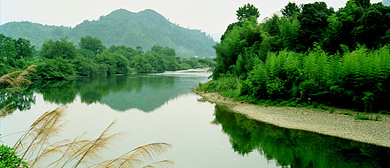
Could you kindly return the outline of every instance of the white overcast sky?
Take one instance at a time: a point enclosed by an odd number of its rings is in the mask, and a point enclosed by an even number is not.
[[[283,8],[290,1],[298,4],[315,2],[315,0],[0,0],[0,25],[12,21],[27,21],[49,25],[60,25],[73,27],[85,20],[96,20],[103,15],[107,15],[111,12],[117,9],[126,9],[133,12],[138,12],[147,9],[153,9],[167,18],[172,22],[186,28],[196,29],[200,29],[204,32],[211,34],[218,33],[223,33],[229,24],[236,21],[235,11],[244,4],[251,3],[260,10],[260,21]],[[345,6],[347,0],[327,0],[326,3],[336,9]],[[376,3],[383,0],[371,0],[371,3]]]

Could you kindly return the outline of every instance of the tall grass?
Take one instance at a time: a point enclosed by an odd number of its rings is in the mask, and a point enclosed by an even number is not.
[[[31,84],[31,82],[28,78],[31,73],[35,71],[36,65],[32,65],[22,71],[15,71],[4,75],[0,77],[0,100],[6,102],[7,97],[11,96],[16,92],[21,89],[25,86]],[[16,110],[12,108],[12,102],[7,104],[2,107],[0,107],[0,117],[3,117],[9,113]]]
[[[169,149],[171,145],[167,143],[153,143],[142,146],[132,150],[125,154],[114,159],[106,160],[99,163],[97,161],[101,160],[99,153],[104,149],[107,149],[109,144],[115,141],[122,133],[108,134],[115,122],[113,122],[95,139],[83,139],[82,135],[72,140],[64,140],[54,143],[50,143],[50,139],[59,133],[64,123],[60,121],[64,114],[64,108],[58,108],[54,110],[46,112],[33,123],[28,130],[17,142],[13,148],[22,159],[27,161],[29,167],[113,167],[126,167],[155,166],[168,166],[173,165],[173,162],[168,160],[160,161],[149,164],[156,157]]]

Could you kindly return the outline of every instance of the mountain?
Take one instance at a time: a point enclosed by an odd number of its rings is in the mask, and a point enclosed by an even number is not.
[[[123,45],[131,47],[141,46],[146,50],[150,49],[153,45],[167,46],[175,49],[178,56],[186,57],[189,56],[198,56],[205,57],[214,56],[215,53],[212,47],[215,43],[213,39],[205,33],[199,30],[187,29],[179,26],[168,21],[165,17],[153,10],[148,9],[137,13],[135,13],[122,9],[112,11],[109,15],[101,16],[97,21],[85,21],[73,28],[60,26],[51,26],[28,22],[11,22],[0,26],[0,33],[13,38],[27,38],[37,49],[41,47],[45,40],[57,40],[61,38],[66,38],[73,43],[78,44],[80,38],[88,35],[99,38],[108,47],[115,45]]]

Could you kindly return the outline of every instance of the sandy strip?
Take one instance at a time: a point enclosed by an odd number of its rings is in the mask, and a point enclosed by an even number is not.
[[[341,109],[336,109],[332,114],[328,111],[318,111],[313,109],[290,107],[267,107],[246,103],[236,102],[229,98],[225,98],[218,93],[214,93],[196,92],[205,100],[214,103],[228,106],[231,110],[245,115],[250,118],[282,127],[308,131],[343,138],[366,143],[375,144],[381,146],[390,147],[390,115],[381,115],[381,121],[363,120],[355,120],[355,116],[348,115],[344,115],[345,112],[349,112],[355,115],[357,112]],[[378,114],[373,114],[374,118]]]

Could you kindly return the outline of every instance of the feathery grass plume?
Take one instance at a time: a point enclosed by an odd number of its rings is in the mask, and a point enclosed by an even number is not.
[[[164,167],[162,168],[168,167],[172,167],[174,164],[174,162],[169,160],[161,160],[163,161],[156,162],[152,164],[142,167],[145,168],[151,168]]]
[[[35,71],[36,65],[32,65],[30,66],[21,72],[19,71],[15,71],[4,75],[0,77],[0,84],[5,85],[6,85],[5,91],[9,90],[13,91],[21,89],[24,86],[31,84],[31,82],[28,78],[28,76],[32,74],[33,71]]]
[[[153,143],[141,146],[125,154],[120,157],[110,160],[105,161],[95,167],[139,167],[151,161],[157,156],[162,154],[162,153],[167,151],[168,149],[172,147],[172,145],[167,143],[163,143],[159,142],[161,143]],[[159,161],[143,167],[151,166],[154,167],[169,167],[175,164],[173,163],[175,162],[168,160],[162,160],[164,161]]]
[[[102,149],[106,149],[108,144],[124,133],[109,134],[108,133],[115,123],[115,121],[110,124],[99,136],[99,137],[93,140],[87,140],[82,138],[84,134],[76,138],[72,141],[68,140],[63,140],[53,144],[50,144],[49,139],[57,134],[64,124],[60,122],[64,114],[64,108],[58,108],[54,110],[46,112],[33,123],[28,130],[18,141],[14,146],[14,150],[17,151],[23,160],[27,160],[30,167],[77,167],[82,165],[85,167],[92,164],[97,164],[93,167],[139,167],[151,162],[155,156],[160,155],[172,146],[167,143],[152,143],[137,148],[117,158],[98,163],[101,158],[100,157],[99,153]],[[172,161],[166,160],[161,161],[150,164],[149,167],[169,167],[174,164]]]
[[[6,96],[6,95],[15,93],[17,91],[21,89],[25,86],[31,84],[31,82],[28,78],[29,74],[30,76],[33,71],[35,71],[36,65],[32,65],[27,68],[21,72],[19,71],[15,71],[4,75],[0,77],[0,97]],[[15,110],[12,106],[12,102],[2,107],[0,107],[0,117],[4,117],[5,116],[9,113]]]
[[[109,142],[117,136],[121,134],[119,133],[114,134],[112,135],[108,135],[107,133],[114,124],[115,122],[114,120],[100,135],[98,138],[92,141],[81,148],[84,151],[81,157],[77,162],[74,167],[76,167],[82,163],[88,163],[87,160],[87,159],[94,160],[99,158],[98,152],[100,152],[100,150],[106,148]]]
[[[13,102],[9,103],[0,109],[0,117],[4,117],[9,113],[16,110],[15,109],[15,108],[12,107],[13,103],[11,103]]]
[[[29,161],[33,166],[37,158],[42,154],[43,150],[49,142],[48,143],[49,138],[55,135],[59,132],[62,125],[64,125],[59,122],[64,112],[64,108],[58,108],[51,111],[47,111],[32,124],[29,129],[15,144],[14,149],[20,155],[22,159]]]

